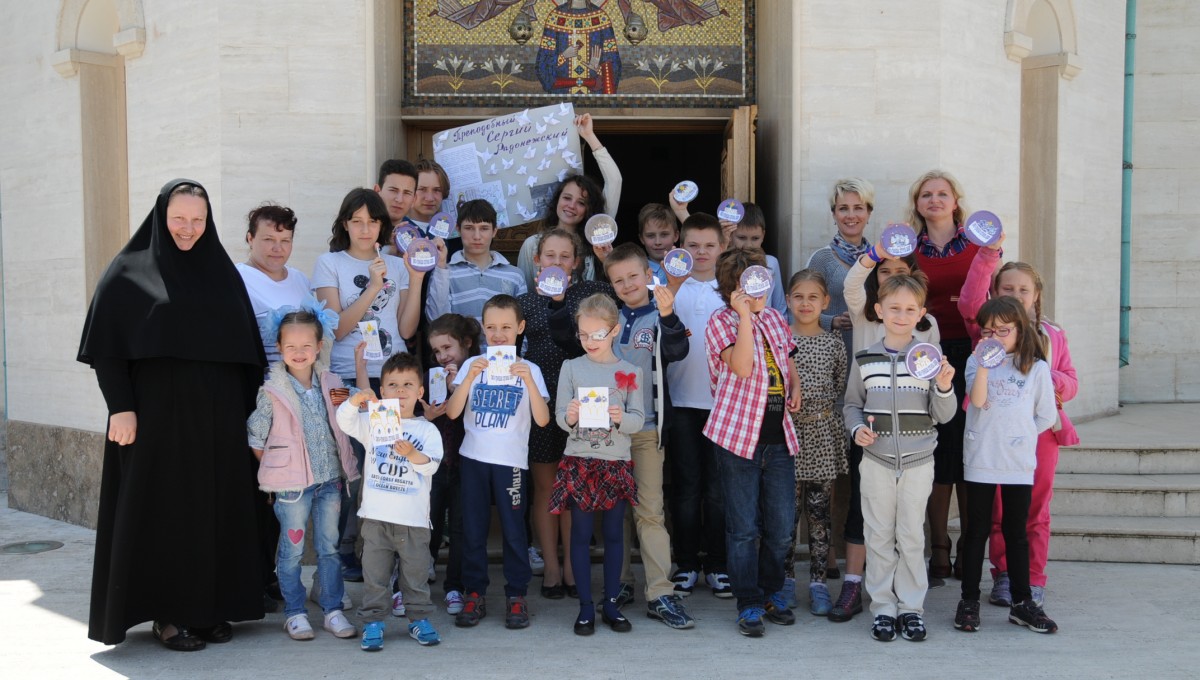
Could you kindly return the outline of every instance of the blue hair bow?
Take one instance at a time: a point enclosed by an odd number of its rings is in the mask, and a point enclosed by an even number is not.
[[[287,314],[298,311],[308,311],[314,314],[321,325],[323,332],[322,337],[332,341],[339,321],[338,313],[328,308],[325,302],[310,294],[301,303],[299,307],[287,305],[268,311],[260,323],[260,333],[266,347],[278,343],[280,325]]]

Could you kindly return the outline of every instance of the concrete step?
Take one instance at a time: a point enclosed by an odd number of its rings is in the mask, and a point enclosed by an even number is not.
[[[1110,474],[1200,474],[1200,449],[1193,446],[1176,447],[1149,445],[1145,448],[1100,445],[1061,448],[1056,469],[1057,473]]]
[[[1050,558],[1056,560],[1151,563],[1158,564],[1200,564],[1200,522],[1193,518],[1181,517],[1132,517],[1053,515],[1051,525]]]
[[[1053,516],[1063,515],[1149,517],[1200,517],[1200,474],[1056,474],[1055,489],[1051,510]],[[1200,528],[1200,519],[1193,522]]]

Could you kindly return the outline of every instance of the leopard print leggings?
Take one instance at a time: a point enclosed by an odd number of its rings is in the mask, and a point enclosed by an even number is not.
[[[801,480],[796,482],[796,514],[798,518],[803,510],[807,509],[810,561],[810,582],[824,583],[826,579],[825,573],[827,568],[831,529],[831,497],[834,480],[822,481],[805,481]],[[795,561],[796,531],[794,527],[791,542],[785,560],[785,573],[787,577],[795,578]]]

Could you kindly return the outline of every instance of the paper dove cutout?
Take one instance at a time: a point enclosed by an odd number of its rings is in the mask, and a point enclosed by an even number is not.
[[[566,116],[571,114],[572,110],[570,105],[566,103],[560,103],[559,107],[559,111],[560,115]]]
[[[530,175],[527,180],[526,184],[531,187],[535,186],[538,182],[536,175]]]
[[[490,150],[486,150],[481,152],[476,149],[475,154],[485,162],[486,162],[492,158],[494,154]]]
[[[547,130],[548,126],[547,125],[539,124],[535,124],[535,127],[538,133],[543,133]]]
[[[531,122],[531,121],[528,115],[528,108],[517,114],[517,121],[523,124],[527,124]]]
[[[558,124],[561,122],[556,118],[555,118],[553,113],[543,116],[543,121],[549,124]]]
[[[487,175],[494,175],[498,174],[497,163],[492,163],[488,170]]]
[[[536,148],[531,145],[523,155],[523,159],[533,159],[536,155]]]
[[[530,220],[537,217],[537,213],[530,211],[519,201],[517,201],[517,212],[521,215],[523,219]]]
[[[515,159],[502,159],[503,169],[511,169],[515,162]]]
[[[518,168],[516,174],[521,175],[526,175],[527,173],[527,168],[524,164]]]
[[[545,154],[553,154],[556,150],[554,143],[547,141],[545,148]]]
[[[567,148],[569,141],[568,137],[564,137],[559,140],[558,145],[558,149],[562,150]]]
[[[449,131],[446,131],[442,133],[437,137],[438,142],[439,141],[445,142],[448,137]]]
[[[568,170],[565,168],[559,171],[556,176],[558,181],[560,182],[564,181],[568,174]]]
[[[444,146],[443,142],[435,141],[433,145],[435,152],[441,151]]]
[[[515,195],[517,190],[517,185],[511,184],[507,184],[507,195],[511,197]]]
[[[542,161],[538,164],[537,169],[538,171],[544,170],[551,165],[551,161],[549,157],[544,157]]]

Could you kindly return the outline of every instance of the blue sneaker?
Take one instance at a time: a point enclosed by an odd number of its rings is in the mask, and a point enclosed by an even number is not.
[[[433,646],[439,644],[441,640],[439,635],[428,619],[420,619],[420,620],[410,623],[408,627],[409,635],[418,642],[421,646]]]
[[[681,599],[676,596],[666,595],[649,602],[647,614],[648,618],[659,620],[669,627],[675,629],[689,629],[694,627],[695,621],[688,613],[684,607]]]
[[[752,606],[744,609],[740,612],[737,621],[739,631],[742,635],[750,637],[759,637],[763,636],[765,628],[763,618],[766,613],[762,607]]]
[[[795,622],[795,616],[791,609],[787,606],[785,599],[781,594],[776,593],[767,598],[765,608],[765,612],[767,620],[778,625],[793,625]]]
[[[785,577],[783,586],[781,593],[786,601],[788,608],[795,609],[798,605],[798,600],[796,590],[796,582],[795,578],[789,577]]]
[[[832,602],[828,588],[825,583],[816,582],[809,584],[810,602],[810,613],[816,616],[827,616],[832,609]]]
[[[361,643],[361,649],[364,651],[379,651],[383,649],[385,625],[383,622],[371,622],[364,625]]]

